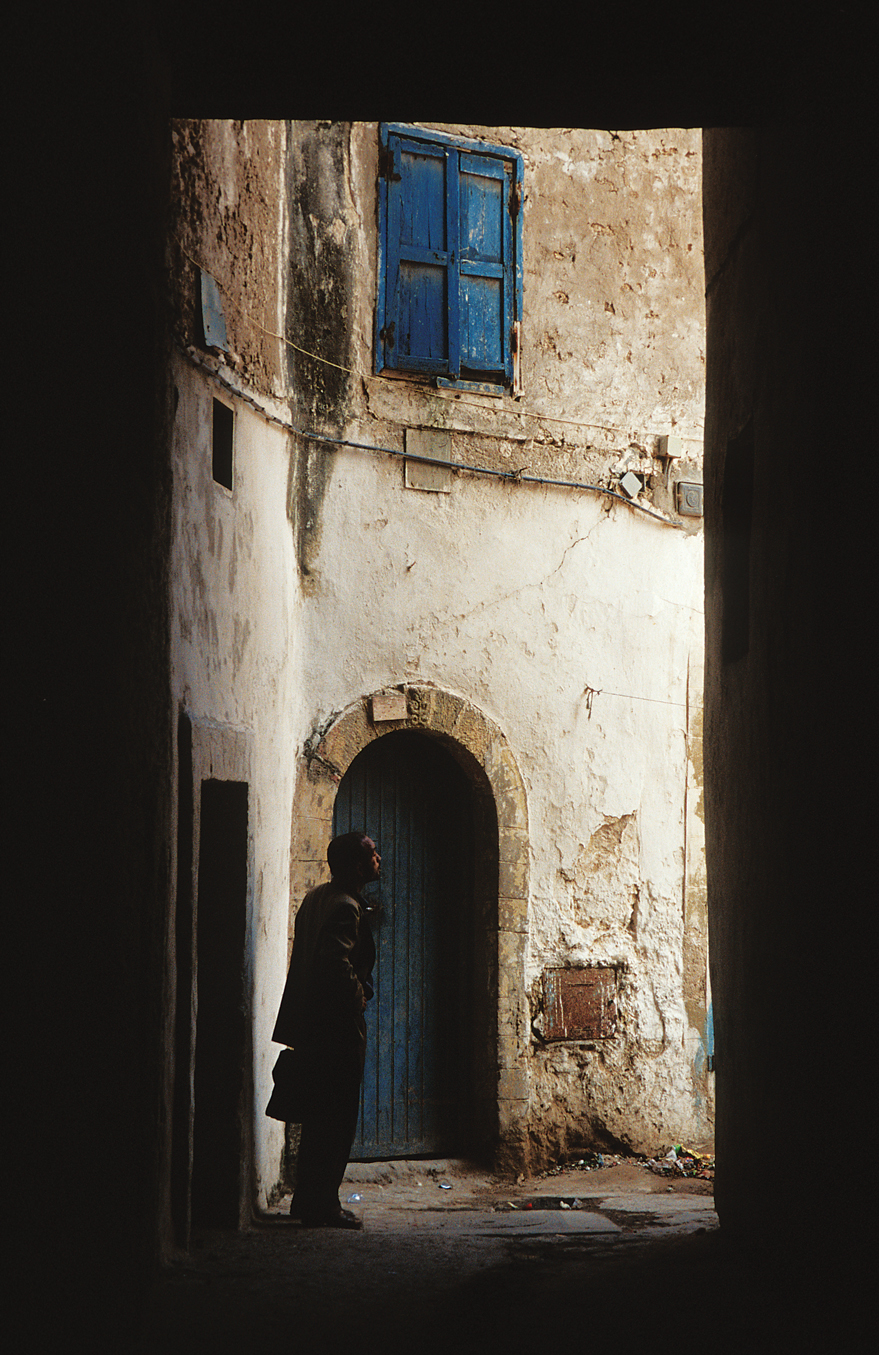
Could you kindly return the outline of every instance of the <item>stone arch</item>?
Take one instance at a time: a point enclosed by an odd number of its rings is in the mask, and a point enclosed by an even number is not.
[[[483,840],[492,846],[480,863],[476,887],[486,914],[492,954],[490,971],[497,1004],[496,1047],[488,1052],[489,1077],[496,1078],[496,1097],[491,1098],[495,1121],[482,1137],[490,1139],[496,1169],[515,1172],[527,1169],[528,1049],[530,1021],[525,982],[529,873],[527,804],[523,780],[504,734],[483,712],[462,697],[435,687],[403,685],[361,698],[309,737],[298,767],[292,829],[290,943],[296,907],[306,891],[327,878],[326,849],[330,839],[335,798],[339,783],[356,756],[371,742],[396,729],[415,729],[439,739],[468,775],[482,813]]]

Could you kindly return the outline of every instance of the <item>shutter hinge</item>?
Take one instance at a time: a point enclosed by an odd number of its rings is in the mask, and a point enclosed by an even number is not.
[[[521,211],[522,203],[522,192],[523,186],[519,181],[515,181],[511,184],[510,199],[510,210],[512,215],[515,216]]]
[[[387,181],[400,181],[401,175],[394,170],[394,157],[393,152],[390,147],[381,147],[379,153],[379,176]]]
[[[394,347],[395,335],[395,322],[391,322],[391,324],[382,328],[379,332],[379,339],[390,348]]]
[[[518,399],[523,393],[521,370],[521,321],[513,321],[510,334],[510,349],[512,360],[512,395]]]

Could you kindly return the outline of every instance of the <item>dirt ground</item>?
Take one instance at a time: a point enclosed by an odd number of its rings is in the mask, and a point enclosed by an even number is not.
[[[365,1220],[362,1232],[305,1229],[289,1220],[286,1198],[242,1233],[194,1232],[191,1249],[158,1278],[134,1351],[141,1355],[181,1352],[209,1355],[264,1349],[310,1352],[447,1352],[484,1355],[563,1349],[627,1352],[748,1352],[829,1352],[843,1347],[822,1343],[828,1297],[803,1284],[764,1248],[731,1248],[720,1233],[709,1180],[657,1176],[631,1159],[590,1171],[573,1168],[510,1185],[459,1162],[352,1165],[342,1191],[346,1206]],[[872,1348],[848,1335],[845,1351]]]
[[[641,1160],[606,1157],[603,1167],[558,1169],[517,1183],[502,1181],[464,1163],[439,1161],[404,1163],[352,1164],[347,1171],[342,1197],[346,1207],[359,1214],[367,1227],[385,1228],[399,1222],[401,1214],[413,1217],[439,1212],[535,1212],[597,1208],[597,1201],[625,1196],[699,1196],[705,1199],[700,1212],[701,1226],[716,1227],[712,1180],[654,1174]],[[281,1215],[289,1208],[289,1196],[271,1210],[269,1217]]]

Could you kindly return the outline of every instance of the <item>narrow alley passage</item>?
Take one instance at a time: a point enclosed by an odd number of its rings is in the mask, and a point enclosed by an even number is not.
[[[243,1233],[209,1231],[194,1236],[192,1250],[159,1281],[138,1355],[286,1349],[305,1352],[374,1351],[516,1352],[554,1350],[769,1352],[824,1350],[832,1347],[813,1343],[819,1312],[779,1257],[774,1273],[754,1257],[734,1253],[719,1232],[709,1181],[656,1176],[633,1158],[601,1171],[568,1170],[512,1186],[453,1162],[351,1165],[342,1198],[364,1219],[364,1231],[303,1230],[285,1218],[286,1198]]]

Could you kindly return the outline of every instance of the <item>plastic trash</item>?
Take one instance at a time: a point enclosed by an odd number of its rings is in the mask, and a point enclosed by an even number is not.
[[[346,1203],[356,1203],[362,1201],[362,1194],[358,1192],[354,1192],[347,1197]]]
[[[452,1185],[446,1181],[439,1183],[441,1189],[448,1190],[452,1189]]]

